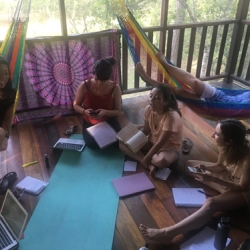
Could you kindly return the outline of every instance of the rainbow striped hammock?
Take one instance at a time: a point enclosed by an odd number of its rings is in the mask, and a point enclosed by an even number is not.
[[[185,88],[191,92],[190,87],[180,82],[168,73],[162,66],[159,62],[155,55],[159,51],[149,40],[147,36],[138,23],[130,11],[124,6],[125,10],[125,14],[117,15],[117,18],[120,25],[123,36],[127,44],[129,49],[135,65],[139,62],[144,63],[142,62],[147,61],[146,70],[153,79],[155,79],[160,75],[161,79],[164,78],[163,81],[167,81],[173,86],[181,88]],[[245,118],[250,117],[250,102],[242,104],[236,103],[211,102],[207,102],[204,100],[195,100],[187,98],[176,96],[178,100],[182,101],[194,111],[200,115],[207,118],[214,119],[218,119],[230,117],[241,118]],[[229,95],[237,95],[247,90],[236,90],[217,88],[225,91]],[[171,62],[166,58],[169,63]]]
[[[26,37],[27,30],[28,24],[28,16],[29,16],[31,0],[19,0],[16,8],[15,13],[9,26],[9,28],[4,40],[0,48],[0,55],[4,57],[9,63],[10,69],[10,76],[12,80],[12,86],[16,91],[16,95],[14,107],[13,112],[13,119],[15,113],[18,101],[18,94],[20,78],[22,64]],[[9,127],[11,128],[12,123]]]

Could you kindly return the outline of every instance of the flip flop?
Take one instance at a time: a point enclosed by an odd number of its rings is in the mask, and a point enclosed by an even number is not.
[[[182,152],[186,154],[188,154],[190,151],[193,145],[192,141],[190,141],[192,140],[188,138],[184,138],[182,141]]]
[[[69,135],[73,134],[75,130],[78,126],[76,125],[72,125],[74,126],[69,126],[65,129],[64,133],[65,135]]]
[[[17,176],[16,172],[11,172],[7,173],[1,180],[0,178],[0,194],[5,194],[7,190],[7,189],[11,187],[11,185],[13,185],[17,177]]]

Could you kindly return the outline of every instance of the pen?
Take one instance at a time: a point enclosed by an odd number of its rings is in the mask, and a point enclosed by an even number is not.
[[[22,167],[26,167],[33,164],[37,163],[39,161],[35,161],[25,164],[23,164]]]
[[[198,192],[202,193],[209,197],[211,197],[211,195],[210,194],[203,192],[205,191],[199,190],[198,191]]]

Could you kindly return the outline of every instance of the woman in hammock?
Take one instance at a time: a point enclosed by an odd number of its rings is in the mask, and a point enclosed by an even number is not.
[[[250,210],[250,150],[246,140],[246,127],[239,121],[234,119],[222,120],[218,123],[212,136],[219,148],[219,152],[218,159],[216,163],[197,161],[191,160],[187,162],[185,171],[195,179],[217,190],[220,194],[216,196],[208,198],[200,209],[175,225],[160,229],[155,229],[149,228],[143,225],[140,225],[140,229],[143,235],[144,235],[150,239],[165,244],[170,244],[174,237],[180,234],[184,234],[201,227],[210,221],[212,217],[217,211],[238,209],[245,206]],[[198,168],[203,169],[205,173],[192,173],[187,170],[187,166],[192,166]]]
[[[9,134],[9,132],[13,116],[13,108],[15,100],[15,96],[16,92],[12,87],[12,83],[10,78],[10,74],[8,62],[2,57],[0,55],[0,151],[3,151],[7,149]]]
[[[165,56],[161,53],[157,53],[156,56],[163,67],[167,70],[169,74],[177,78],[181,82],[188,85],[193,89],[194,93],[191,93],[182,88],[175,87],[167,84],[170,89],[172,93],[178,96],[191,99],[196,99],[198,100],[202,98],[207,101],[216,102],[223,102],[246,103],[250,103],[250,91],[247,91],[241,94],[233,96],[230,96],[223,92],[223,91],[211,86],[211,85],[204,82],[200,80],[191,74],[177,67],[172,65],[167,62]],[[136,66],[136,70],[141,77],[147,82],[148,82],[154,86],[159,83],[148,76],[140,62]]]
[[[95,149],[99,147],[93,138],[86,130],[89,127],[95,124],[97,124],[103,121],[107,121],[115,130],[117,132],[121,129],[119,122],[117,118],[121,112],[121,91],[119,85],[114,82],[110,79],[112,73],[113,67],[117,61],[112,57],[105,59],[101,59],[96,62],[93,68],[94,77],[91,77],[83,82],[78,88],[74,102],[74,108],[78,113],[83,114],[83,135],[86,145],[90,148]]]
[[[178,107],[177,102],[173,94],[172,95],[165,84],[159,84],[151,90],[150,97],[150,104],[146,107],[144,117],[144,124],[141,130],[145,135],[149,136],[149,141],[139,152],[135,153],[127,147],[124,143],[120,142],[120,149],[126,154],[140,163],[144,168],[149,169],[151,175],[153,176],[156,172],[156,168],[167,168],[174,162],[177,160],[179,155],[178,150],[181,144],[182,136],[182,124],[181,113]]]

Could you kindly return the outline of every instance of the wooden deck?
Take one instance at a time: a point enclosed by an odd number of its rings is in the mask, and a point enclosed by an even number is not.
[[[177,208],[174,204],[171,189],[173,187],[202,187],[214,196],[217,192],[208,187],[204,186],[177,170],[189,159],[195,159],[211,161],[215,161],[218,153],[216,146],[211,136],[217,121],[209,121],[198,116],[186,106],[179,102],[183,117],[184,128],[183,137],[188,137],[193,141],[194,145],[190,153],[186,155],[181,153],[179,162],[173,166],[173,170],[168,179],[164,181],[150,177],[155,186],[155,190],[131,197],[120,199],[113,244],[113,250],[136,250],[145,245],[145,240],[142,236],[138,228],[141,223],[154,228],[160,228],[175,224],[197,210],[193,208]],[[0,153],[0,176],[4,175],[8,172],[13,171],[17,172],[18,178],[17,182],[21,180],[27,175],[46,181],[48,181],[60,156],[61,152],[51,148],[59,137],[66,137],[63,133],[64,129],[69,125],[78,125],[77,133],[81,133],[82,117],[78,116],[56,117],[48,119],[33,120],[20,123],[14,126],[10,137],[8,150]],[[234,250],[244,240],[250,237],[250,217],[243,208],[239,210],[229,214],[231,221],[230,236],[232,240],[228,248],[230,250]],[[123,126],[129,121],[139,124],[142,123],[144,110],[148,102],[148,95],[144,95],[136,97],[123,99],[123,114],[120,118],[121,125]],[[30,217],[35,207],[40,198],[24,194],[22,198],[21,202],[28,212]],[[192,235],[192,232],[188,235],[176,237],[173,244],[169,247],[163,246],[156,244],[150,243],[149,249],[179,249],[179,244]],[[215,217],[208,225],[214,228],[217,223],[217,219],[221,214],[217,213]],[[38,163],[28,167],[22,168],[23,163],[31,162],[38,159]],[[45,167],[44,154],[48,155],[50,166],[49,170]],[[139,166],[137,172],[145,171],[148,176],[148,172]],[[245,120],[244,123],[250,129],[249,120]],[[0,205],[4,197],[0,196]]]

